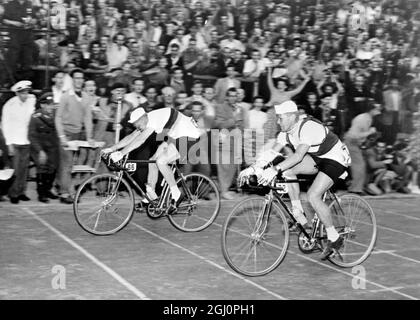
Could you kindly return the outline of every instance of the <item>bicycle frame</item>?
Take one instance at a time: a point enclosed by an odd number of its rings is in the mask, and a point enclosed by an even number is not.
[[[264,230],[268,223],[272,201],[277,201],[287,212],[292,221],[296,224],[300,231],[304,234],[306,238],[311,239],[315,239],[318,232],[320,226],[322,222],[315,213],[314,220],[313,220],[315,225],[313,226],[312,233],[308,234],[306,230],[295,218],[289,208],[284,202],[281,195],[273,191],[280,190],[284,189],[271,185],[270,187],[270,191],[266,197],[266,203],[264,207],[263,214],[259,215],[256,225],[255,233],[260,227],[266,215]],[[324,194],[322,198],[324,202],[328,199],[335,201],[338,205],[340,211],[343,212],[343,211],[336,195],[330,188]],[[313,180],[307,179],[291,179],[287,180],[276,181],[279,183],[288,183],[286,184],[295,183],[310,182]]]
[[[131,184],[138,193],[150,203],[153,203],[153,200],[149,198],[147,194],[132,177],[134,172],[130,174],[129,170],[126,167],[127,163],[148,163],[156,163],[156,160],[132,160],[125,156],[125,158],[120,165],[116,165],[117,169],[118,182],[117,189],[118,189],[120,182],[122,178],[126,178]],[[185,184],[185,180],[184,176],[180,170],[175,161],[171,165],[171,169],[174,174],[181,178],[182,187],[186,193],[188,198],[191,199],[192,195],[189,189]],[[156,207],[161,209],[165,207],[165,201],[170,191],[169,186],[164,178],[161,185],[163,187],[162,192]],[[101,159],[109,166],[106,159],[102,157]]]

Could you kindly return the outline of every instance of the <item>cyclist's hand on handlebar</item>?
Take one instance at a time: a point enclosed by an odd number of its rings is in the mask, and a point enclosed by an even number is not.
[[[104,148],[106,149],[102,149],[101,152],[102,155],[107,155],[113,152],[114,151],[110,148]]]
[[[238,177],[239,185],[240,186],[241,186],[247,183],[248,181],[249,176],[255,173],[255,169],[251,166],[241,171]]]
[[[111,153],[110,158],[113,162],[117,162],[121,160],[124,156],[123,155],[120,151],[115,152]]]
[[[266,185],[270,184],[277,175],[277,170],[276,170],[272,167],[265,169],[258,177],[258,183],[265,186]]]

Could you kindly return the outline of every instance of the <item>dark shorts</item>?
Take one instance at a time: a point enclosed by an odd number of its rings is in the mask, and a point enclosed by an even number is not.
[[[333,180],[334,183],[338,181],[339,177],[345,172],[349,169],[338,162],[330,159],[321,158],[314,156],[311,155],[316,164],[316,166],[319,171],[324,173]]]

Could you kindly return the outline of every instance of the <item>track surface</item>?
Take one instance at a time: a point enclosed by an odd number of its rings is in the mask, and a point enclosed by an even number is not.
[[[341,269],[328,262],[320,262],[318,253],[304,255],[298,249],[296,235],[292,234],[288,253],[282,264],[270,274],[256,278],[248,278],[235,273],[225,262],[221,252],[221,226],[226,216],[236,202],[222,201],[221,211],[215,223],[207,229],[198,233],[184,233],[174,228],[167,219],[152,220],[144,214],[136,214],[126,228],[113,236],[99,237],[88,234],[77,225],[73,215],[72,206],[56,203],[43,205],[35,201],[13,205],[7,202],[0,202],[0,299],[135,299],[216,300],[247,299],[252,300],[293,299],[420,299],[420,197],[368,198],[376,214],[378,222],[378,239],[374,252],[363,265],[366,275],[365,288],[354,289],[352,284],[361,282],[356,278],[361,270]],[[66,288],[57,288],[57,282]],[[57,280],[59,270],[62,277]]]

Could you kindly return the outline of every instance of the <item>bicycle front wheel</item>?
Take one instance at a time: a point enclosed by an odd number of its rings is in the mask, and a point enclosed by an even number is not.
[[[343,268],[356,266],[362,263],[368,258],[374,247],[377,235],[377,228],[375,215],[370,205],[361,196],[347,194],[339,197],[330,204],[330,208],[334,226],[337,230],[344,238],[343,246],[338,250],[338,254],[330,256],[329,259],[332,263]],[[321,238],[326,238],[325,226],[321,230]]]
[[[74,213],[77,223],[86,231],[95,235],[111,235],[123,229],[129,222],[133,216],[134,208],[134,196],[131,188],[125,180],[115,175],[106,173],[93,176],[84,181],[76,192],[75,200],[73,205]]]
[[[220,208],[220,196],[216,184],[208,177],[202,174],[197,173],[187,174],[184,178],[178,179],[177,184],[181,192],[182,200],[178,207],[177,212],[167,216],[172,225],[178,229],[185,232],[196,232],[204,230],[212,224],[218,215]],[[168,203],[170,199],[170,194],[168,197]]]
[[[289,242],[289,231],[284,208],[280,207],[276,202],[272,202],[270,211],[265,213],[265,219],[260,219],[264,214],[264,209],[266,205],[266,199],[254,197],[243,200],[236,205],[227,217],[224,223],[222,231],[222,251],[226,261],[232,269],[241,274],[248,276],[262,276],[274,270],[282,261],[286,254]]]

